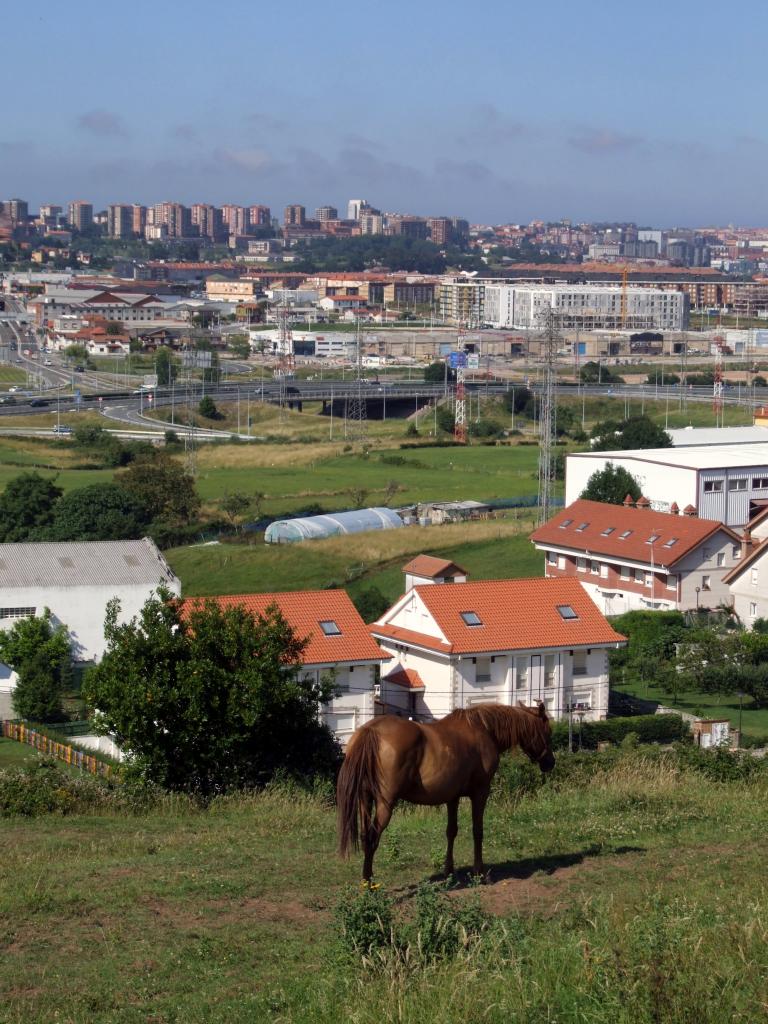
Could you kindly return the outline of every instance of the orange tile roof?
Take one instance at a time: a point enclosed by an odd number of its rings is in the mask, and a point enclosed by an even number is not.
[[[408,689],[425,689],[425,685],[418,672],[412,669],[408,669],[398,665],[398,668],[385,676],[383,680]]]
[[[310,639],[304,654],[304,665],[316,664],[320,665],[347,662],[382,661],[386,657],[370,635],[368,629],[345,590],[323,590],[216,596],[211,598],[223,608],[241,605],[254,615],[263,614],[271,604],[277,604],[283,615],[298,637]],[[340,635],[326,636],[320,626],[320,621],[334,621],[341,631]],[[198,605],[207,599],[198,597],[186,599],[183,603],[185,609]]]
[[[403,572],[424,577],[433,578],[445,575],[447,570],[455,569],[460,574],[466,575],[466,571],[456,564],[455,562],[428,555],[420,554],[403,567]]]
[[[534,544],[623,559],[648,564],[652,559],[657,566],[672,566],[701,543],[721,530],[736,542],[740,540],[737,534],[719,521],[655,511],[648,508],[636,508],[578,499],[532,533],[530,538]],[[648,542],[653,535],[657,538],[652,545]]]
[[[463,654],[501,651],[624,644],[626,638],[614,630],[575,578],[535,578],[471,582],[452,585],[425,585],[414,588],[448,642],[398,627],[375,624],[370,627],[375,636],[417,644],[438,652]],[[480,625],[468,625],[461,616],[473,611],[480,620]],[[557,606],[569,606],[576,613],[576,618],[564,619]]]

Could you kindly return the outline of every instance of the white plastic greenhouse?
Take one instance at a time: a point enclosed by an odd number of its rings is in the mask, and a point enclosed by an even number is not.
[[[377,530],[397,529],[403,527],[403,522],[394,510],[383,507],[371,508],[319,515],[309,517],[279,520],[270,524],[265,531],[265,542],[273,544],[295,543],[300,541]]]

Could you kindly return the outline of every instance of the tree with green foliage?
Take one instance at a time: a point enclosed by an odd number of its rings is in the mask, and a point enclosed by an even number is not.
[[[72,490],[63,496],[57,504],[53,522],[45,532],[45,539],[57,541],[85,541],[138,539],[146,534],[150,519],[147,509],[130,493],[116,483],[100,483]]]
[[[251,348],[247,336],[241,335],[232,335],[228,337],[227,345],[230,353],[238,359],[247,360],[251,353]]]
[[[455,429],[455,415],[449,404],[443,404],[438,407],[436,415],[438,428],[446,433],[453,434]]]
[[[650,385],[667,385],[672,386],[680,383],[680,377],[675,373],[667,370],[662,367],[658,367],[647,374],[646,383]]]
[[[591,430],[592,450],[599,451],[630,450],[653,448],[667,448],[672,446],[672,440],[669,434],[649,417],[645,415],[638,415],[619,421],[603,421],[595,424]]]
[[[584,363],[580,369],[580,379],[583,384],[623,384],[624,380],[621,376],[614,373],[607,366],[592,360]]]
[[[146,508],[151,520],[175,523],[190,523],[199,512],[201,501],[195,489],[194,478],[188,474],[180,464],[165,454],[158,453],[153,459],[138,458],[124,471],[116,475],[116,483],[134,497],[139,505]]]
[[[10,480],[0,497],[0,542],[5,543],[18,542],[35,539],[49,528],[54,519],[56,505],[64,492],[50,479],[44,478],[36,472],[22,474]]]
[[[390,603],[378,587],[372,585],[358,592],[352,599],[358,612],[366,623],[374,622],[390,608]]]
[[[533,394],[530,389],[524,386],[513,386],[503,395],[504,406],[507,412],[516,414],[525,414],[525,410],[532,407]]]
[[[237,787],[265,784],[278,773],[300,775],[331,771],[339,752],[329,730],[318,722],[318,710],[334,696],[333,679],[314,680],[299,672],[307,640],[296,636],[276,606],[255,617],[241,606],[222,608],[213,601],[202,602],[183,613],[181,602],[162,592],[146,601],[138,617],[125,624],[118,624],[119,601],[109,602],[105,625],[107,649],[100,663],[87,675],[83,694],[96,713],[99,730],[112,734],[129,755],[129,766],[141,776],[167,789],[191,792],[206,798]]]
[[[262,492],[255,492],[251,495],[240,492],[226,492],[220,502],[220,507],[234,527],[235,524],[249,513],[257,520],[261,517],[263,501],[265,496]]]
[[[105,329],[107,336],[117,336],[122,334],[124,329],[123,325],[117,321],[107,321]]]
[[[75,428],[73,439],[75,446],[87,452],[90,457],[101,465],[115,467],[128,464],[132,457],[128,449],[122,444],[118,438],[101,427],[92,425],[81,425]]]
[[[428,383],[444,384],[447,378],[448,384],[454,383],[456,378],[456,371],[447,365],[447,361],[437,361],[428,365],[424,370],[424,381]]]
[[[88,358],[88,353],[87,349],[84,345],[76,344],[68,345],[64,350],[64,356],[70,361],[74,363],[79,362],[85,363]]]
[[[206,419],[215,420],[222,418],[213,399],[207,395],[202,397],[198,405],[198,414]]]
[[[9,631],[0,631],[0,659],[17,673],[18,680],[12,695],[12,703],[15,711],[23,719],[36,722],[60,721],[63,717],[62,698],[64,687],[71,681],[71,647],[66,628],[62,625],[53,626],[50,612],[47,608],[42,616],[18,619]]]
[[[594,472],[589,478],[586,487],[579,498],[617,505],[622,505],[628,493],[635,501],[643,495],[639,482],[623,467],[615,465],[609,461],[604,469]]]
[[[177,378],[178,370],[178,366],[177,362],[169,348],[163,346],[157,349],[155,356],[155,370],[158,380],[158,386],[168,386]]]

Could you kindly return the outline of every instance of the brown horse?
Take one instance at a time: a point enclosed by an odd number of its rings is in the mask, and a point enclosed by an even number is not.
[[[533,708],[483,704],[464,710],[457,710],[435,723],[421,724],[393,715],[380,716],[360,727],[350,739],[337,784],[339,851],[344,858],[362,842],[364,852],[363,879],[370,882],[373,871],[373,857],[398,800],[425,805],[448,804],[446,876],[454,872],[453,847],[458,828],[458,807],[461,796],[471,799],[474,843],[474,873],[484,875],[482,851],[484,810],[501,752],[518,746],[546,773],[554,767],[550,724],[543,704]]]

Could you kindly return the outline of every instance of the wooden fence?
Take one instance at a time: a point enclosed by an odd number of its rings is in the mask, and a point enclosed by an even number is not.
[[[89,773],[106,777],[114,771],[112,766],[83,751],[76,749],[70,745],[52,739],[40,731],[33,729],[21,722],[5,720],[2,724],[2,735],[7,738],[30,745],[42,754],[46,754]]]

